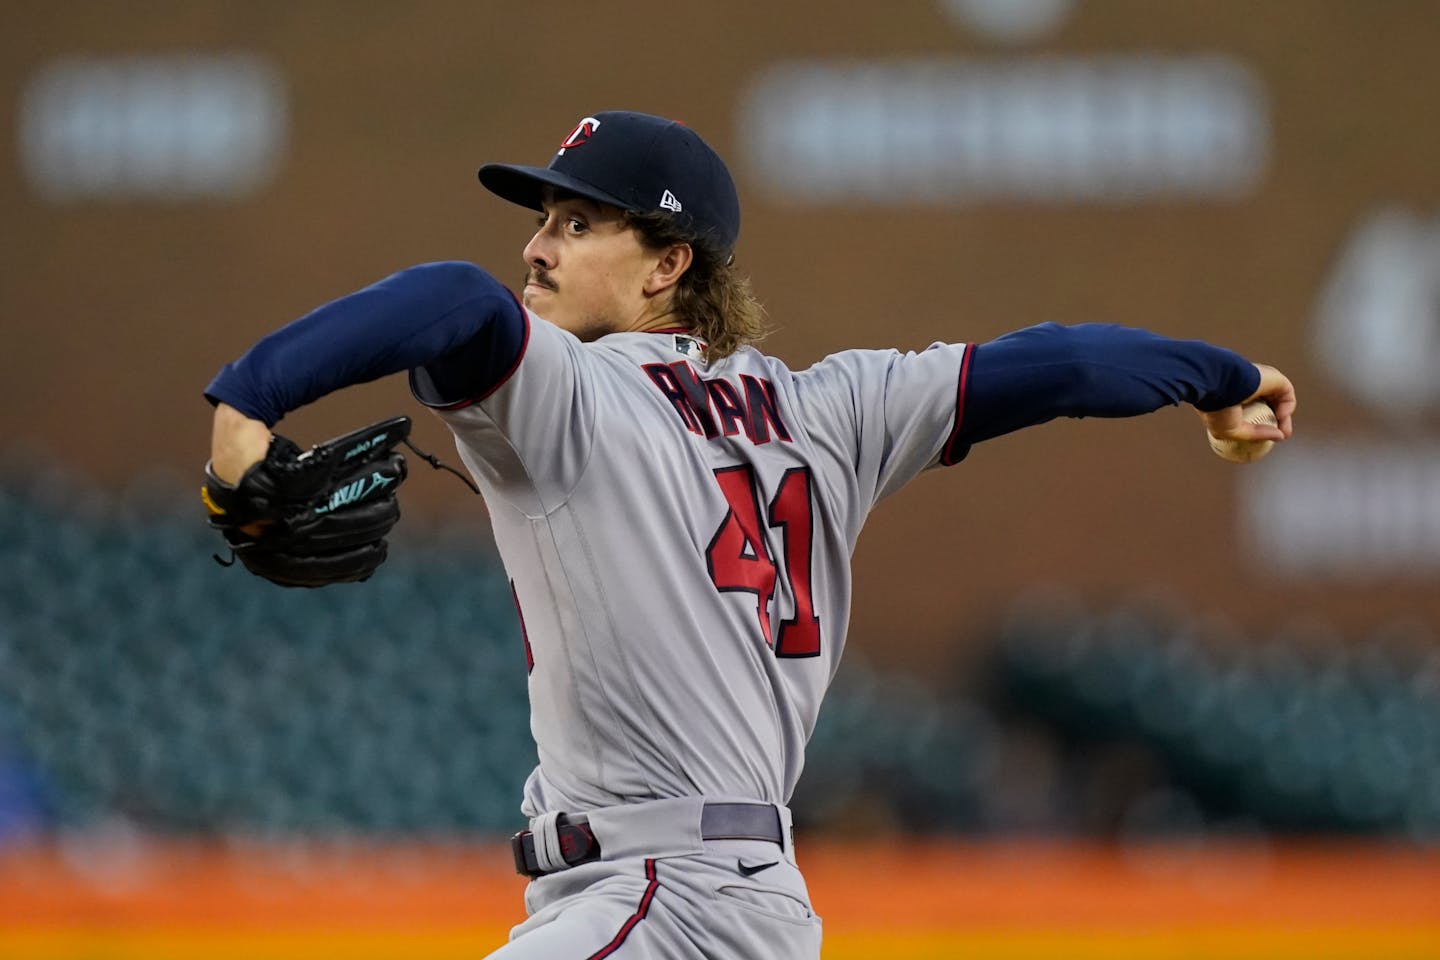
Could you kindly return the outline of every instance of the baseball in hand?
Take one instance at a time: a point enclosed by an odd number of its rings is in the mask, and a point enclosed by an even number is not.
[[[1246,463],[1261,459],[1274,447],[1274,440],[1260,440],[1219,439],[1207,433],[1210,445],[1216,455],[1227,461],[1238,463]],[[1274,412],[1265,402],[1255,401],[1242,406],[1242,416],[1247,422],[1274,426],[1277,422]]]

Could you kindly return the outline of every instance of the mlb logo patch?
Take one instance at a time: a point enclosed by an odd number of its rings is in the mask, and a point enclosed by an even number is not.
[[[674,349],[687,359],[707,366],[706,346],[704,342],[690,336],[674,334]]]

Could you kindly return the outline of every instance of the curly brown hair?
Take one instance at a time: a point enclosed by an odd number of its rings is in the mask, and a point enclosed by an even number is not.
[[[667,210],[646,212],[625,212],[625,221],[638,232],[640,241],[647,249],[662,250],[676,243],[688,243],[693,253],[692,263],[681,278],[672,302],[672,311],[708,344],[708,354],[711,359],[720,359],[733,353],[744,345],[757,343],[766,335],[765,310],[753,294],[750,281],[736,270],[732,256],[710,237],[687,229]]]

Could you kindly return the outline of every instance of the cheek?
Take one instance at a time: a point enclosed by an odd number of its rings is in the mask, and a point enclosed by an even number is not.
[[[633,297],[643,290],[652,265],[650,262],[637,256],[627,256],[615,264],[615,274],[617,285],[621,285]]]
[[[631,285],[631,277],[625,268],[625,264],[611,260],[597,266],[592,289],[595,294],[604,298],[611,304],[623,301]]]
[[[635,286],[633,275],[622,267],[617,265],[607,277],[608,285],[610,289],[612,298],[618,302],[629,298]]]

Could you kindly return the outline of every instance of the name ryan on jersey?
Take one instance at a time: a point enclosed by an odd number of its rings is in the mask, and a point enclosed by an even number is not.
[[[660,363],[645,364],[642,368],[676,411],[683,426],[692,433],[711,439],[721,436],[734,436],[742,431],[753,444],[764,444],[770,441],[772,428],[775,437],[788,443],[793,439],[781,416],[774,386],[769,380],[741,373],[739,386],[725,379],[701,379],[688,362],[678,361],[667,365]]]

